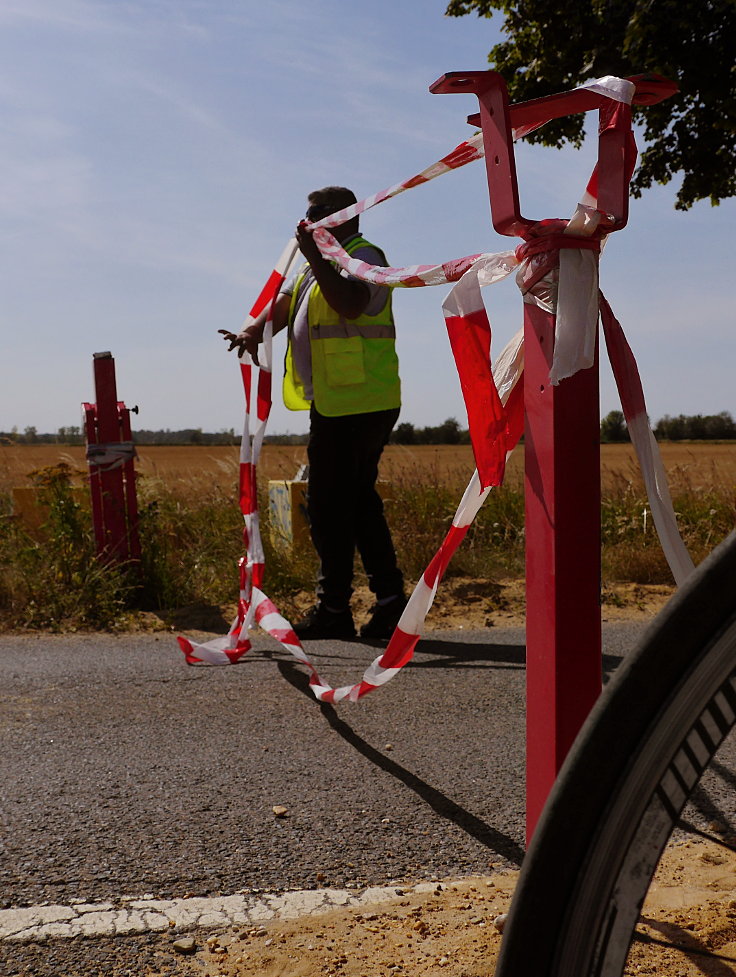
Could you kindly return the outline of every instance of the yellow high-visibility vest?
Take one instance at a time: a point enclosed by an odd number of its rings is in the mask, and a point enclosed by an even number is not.
[[[396,408],[400,406],[400,384],[395,346],[395,330],[391,305],[392,289],[387,287],[386,303],[379,313],[373,316],[364,314],[355,319],[346,319],[333,310],[324,298],[318,284],[314,281],[309,291],[307,308],[312,369],[312,384],[314,403],[318,411],[325,416],[338,416]],[[292,347],[292,331],[297,305],[300,300],[308,264],[296,279],[288,317],[289,339],[287,346],[283,392],[284,405],[291,410],[308,410],[312,403],[305,398],[303,385],[295,366]],[[359,236],[347,243],[346,249],[350,255],[362,247],[376,247]]]

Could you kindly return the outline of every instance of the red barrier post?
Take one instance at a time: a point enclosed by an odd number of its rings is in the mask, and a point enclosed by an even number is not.
[[[140,549],[133,450],[129,411],[117,398],[114,357],[109,352],[93,353],[93,366],[96,404],[83,403],[83,408],[87,441],[87,455],[94,531],[98,555],[104,560],[122,562],[140,559]]]
[[[88,462],[88,478],[90,490],[93,526],[97,555],[102,557],[106,549],[106,541],[99,470],[97,466]],[[96,404],[86,402],[82,404],[88,456],[92,447],[98,443],[96,420]]]
[[[602,675],[600,593],[600,459],[598,362],[553,386],[549,379],[554,349],[556,315],[528,302],[524,303],[524,344],[526,565],[527,733],[527,841],[531,838],[536,822],[566,754],[600,692]],[[598,108],[600,117],[597,198],[606,234],[624,227],[628,216],[628,180],[626,153],[631,123],[630,107],[619,102],[615,107],[592,91],[573,91],[510,106],[503,78],[494,71],[449,72],[429,88],[434,93],[474,93],[479,99],[480,113],[468,118],[469,123],[482,128],[493,226],[498,233],[528,239],[540,235],[540,223],[521,216],[511,129],[542,118],[550,119]],[[629,79],[636,85],[635,104],[651,104],[673,94],[677,87],[661,77],[644,75]]]
[[[138,518],[136,475],[134,462],[135,452],[131,450],[123,464],[123,477],[127,526],[128,555],[131,560],[139,561],[141,557],[141,548],[138,527]],[[137,413],[139,408],[128,409],[123,402],[118,401],[117,408],[120,426],[121,442],[133,445],[130,417],[131,410]]]
[[[525,424],[526,594],[527,736],[527,841],[530,837],[564,758],[600,692],[602,677],[600,590],[600,451],[598,363],[553,387],[549,380],[557,317],[524,302],[525,369],[524,374]]]

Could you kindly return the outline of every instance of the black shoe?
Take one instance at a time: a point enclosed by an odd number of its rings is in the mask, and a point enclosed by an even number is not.
[[[399,595],[387,603],[374,605],[371,611],[371,617],[367,623],[360,628],[360,636],[366,638],[390,639],[396,627],[407,604],[407,598],[403,595]]]
[[[320,604],[315,604],[303,619],[294,625],[293,629],[297,636],[301,640],[329,639],[348,640],[355,637],[356,632],[351,612],[349,608],[339,612],[332,612]]]

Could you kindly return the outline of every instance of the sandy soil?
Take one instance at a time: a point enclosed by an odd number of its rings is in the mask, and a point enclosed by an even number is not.
[[[462,577],[446,577],[438,591],[427,621],[428,629],[469,629],[493,627],[523,626],[525,617],[525,582],[521,579],[512,579],[495,582]],[[613,583],[606,586],[602,595],[602,619],[604,623],[616,621],[648,621],[659,612],[674,592],[674,585],[643,585],[627,583]],[[355,593],[356,617],[370,607],[371,595],[368,591]]]
[[[522,579],[510,579],[496,582],[459,576],[443,579],[425,624],[425,631],[474,629],[523,626],[525,622],[525,585]],[[604,623],[620,621],[649,621],[659,612],[674,592],[674,586],[613,583],[606,586],[602,596],[602,619]],[[180,608],[166,615],[164,621],[158,614],[140,613],[130,623],[131,629],[158,630],[182,630],[201,638],[211,631],[223,631],[236,614],[236,605],[232,603],[218,608],[208,606]],[[366,586],[356,586],[352,601],[355,622],[358,627],[369,618],[375,599]],[[295,613],[290,618],[295,621],[314,604],[314,593],[305,590],[294,598]],[[409,593],[413,582],[406,582]]]
[[[272,921],[263,926],[201,938],[196,960],[208,977],[390,977],[396,975],[459,977],[491,977],[502,940],[500,929],[512,895],[518,873],[508,871],[490,872],[489,876],[441,881],[429,892],[415,893],[407,886],[394,900],[355,910],[346,909],[290,921]],[[626,974],[677,977],[725,977],[736,974],[736,853],[723,845],[701,840],[673,844],[665,853],[645,906],[637,938],[630,954]]]

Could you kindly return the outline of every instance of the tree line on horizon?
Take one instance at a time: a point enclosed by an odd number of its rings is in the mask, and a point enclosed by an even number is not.
[[[652,427],[657,441],[713,441],[736,440],[736,422],[730,412],[724,411],[714,415],[665,415]],[[391,434],[390,443],[404,445],[453,445],[470,443],[469,432],[454,418],[448,418],[439,425],[419,427],[409,422],[399,423]],[[133,442],[140,445],[240,445],[241,438],[233,429],[207,433],[201,429],[161,430],[133,430]],[[85,445],[85,434],[79,426],[61,427],[54,433],[39,433],[35,427],[29,426],[21,434],[15,427],[9,431],[0,431],[0,445],[64,444],[69,445]],[[614,409],[600,421],[601,443],[626,442],[630,440],[623,413]],[[308,434],[281,433],[266,436],[263,443],[292,445],[307,444]]]
[[[736,423],[730,412],[724,411],[714,415],[679,415],[675,417],[664,415],[653,427],[653,432],[657,441],[697,441],[701,440],[716,441],[736,439]],[[601,420],[601,443],[625,442],[630,440],[623,413],[619,411],[612,411]]]

